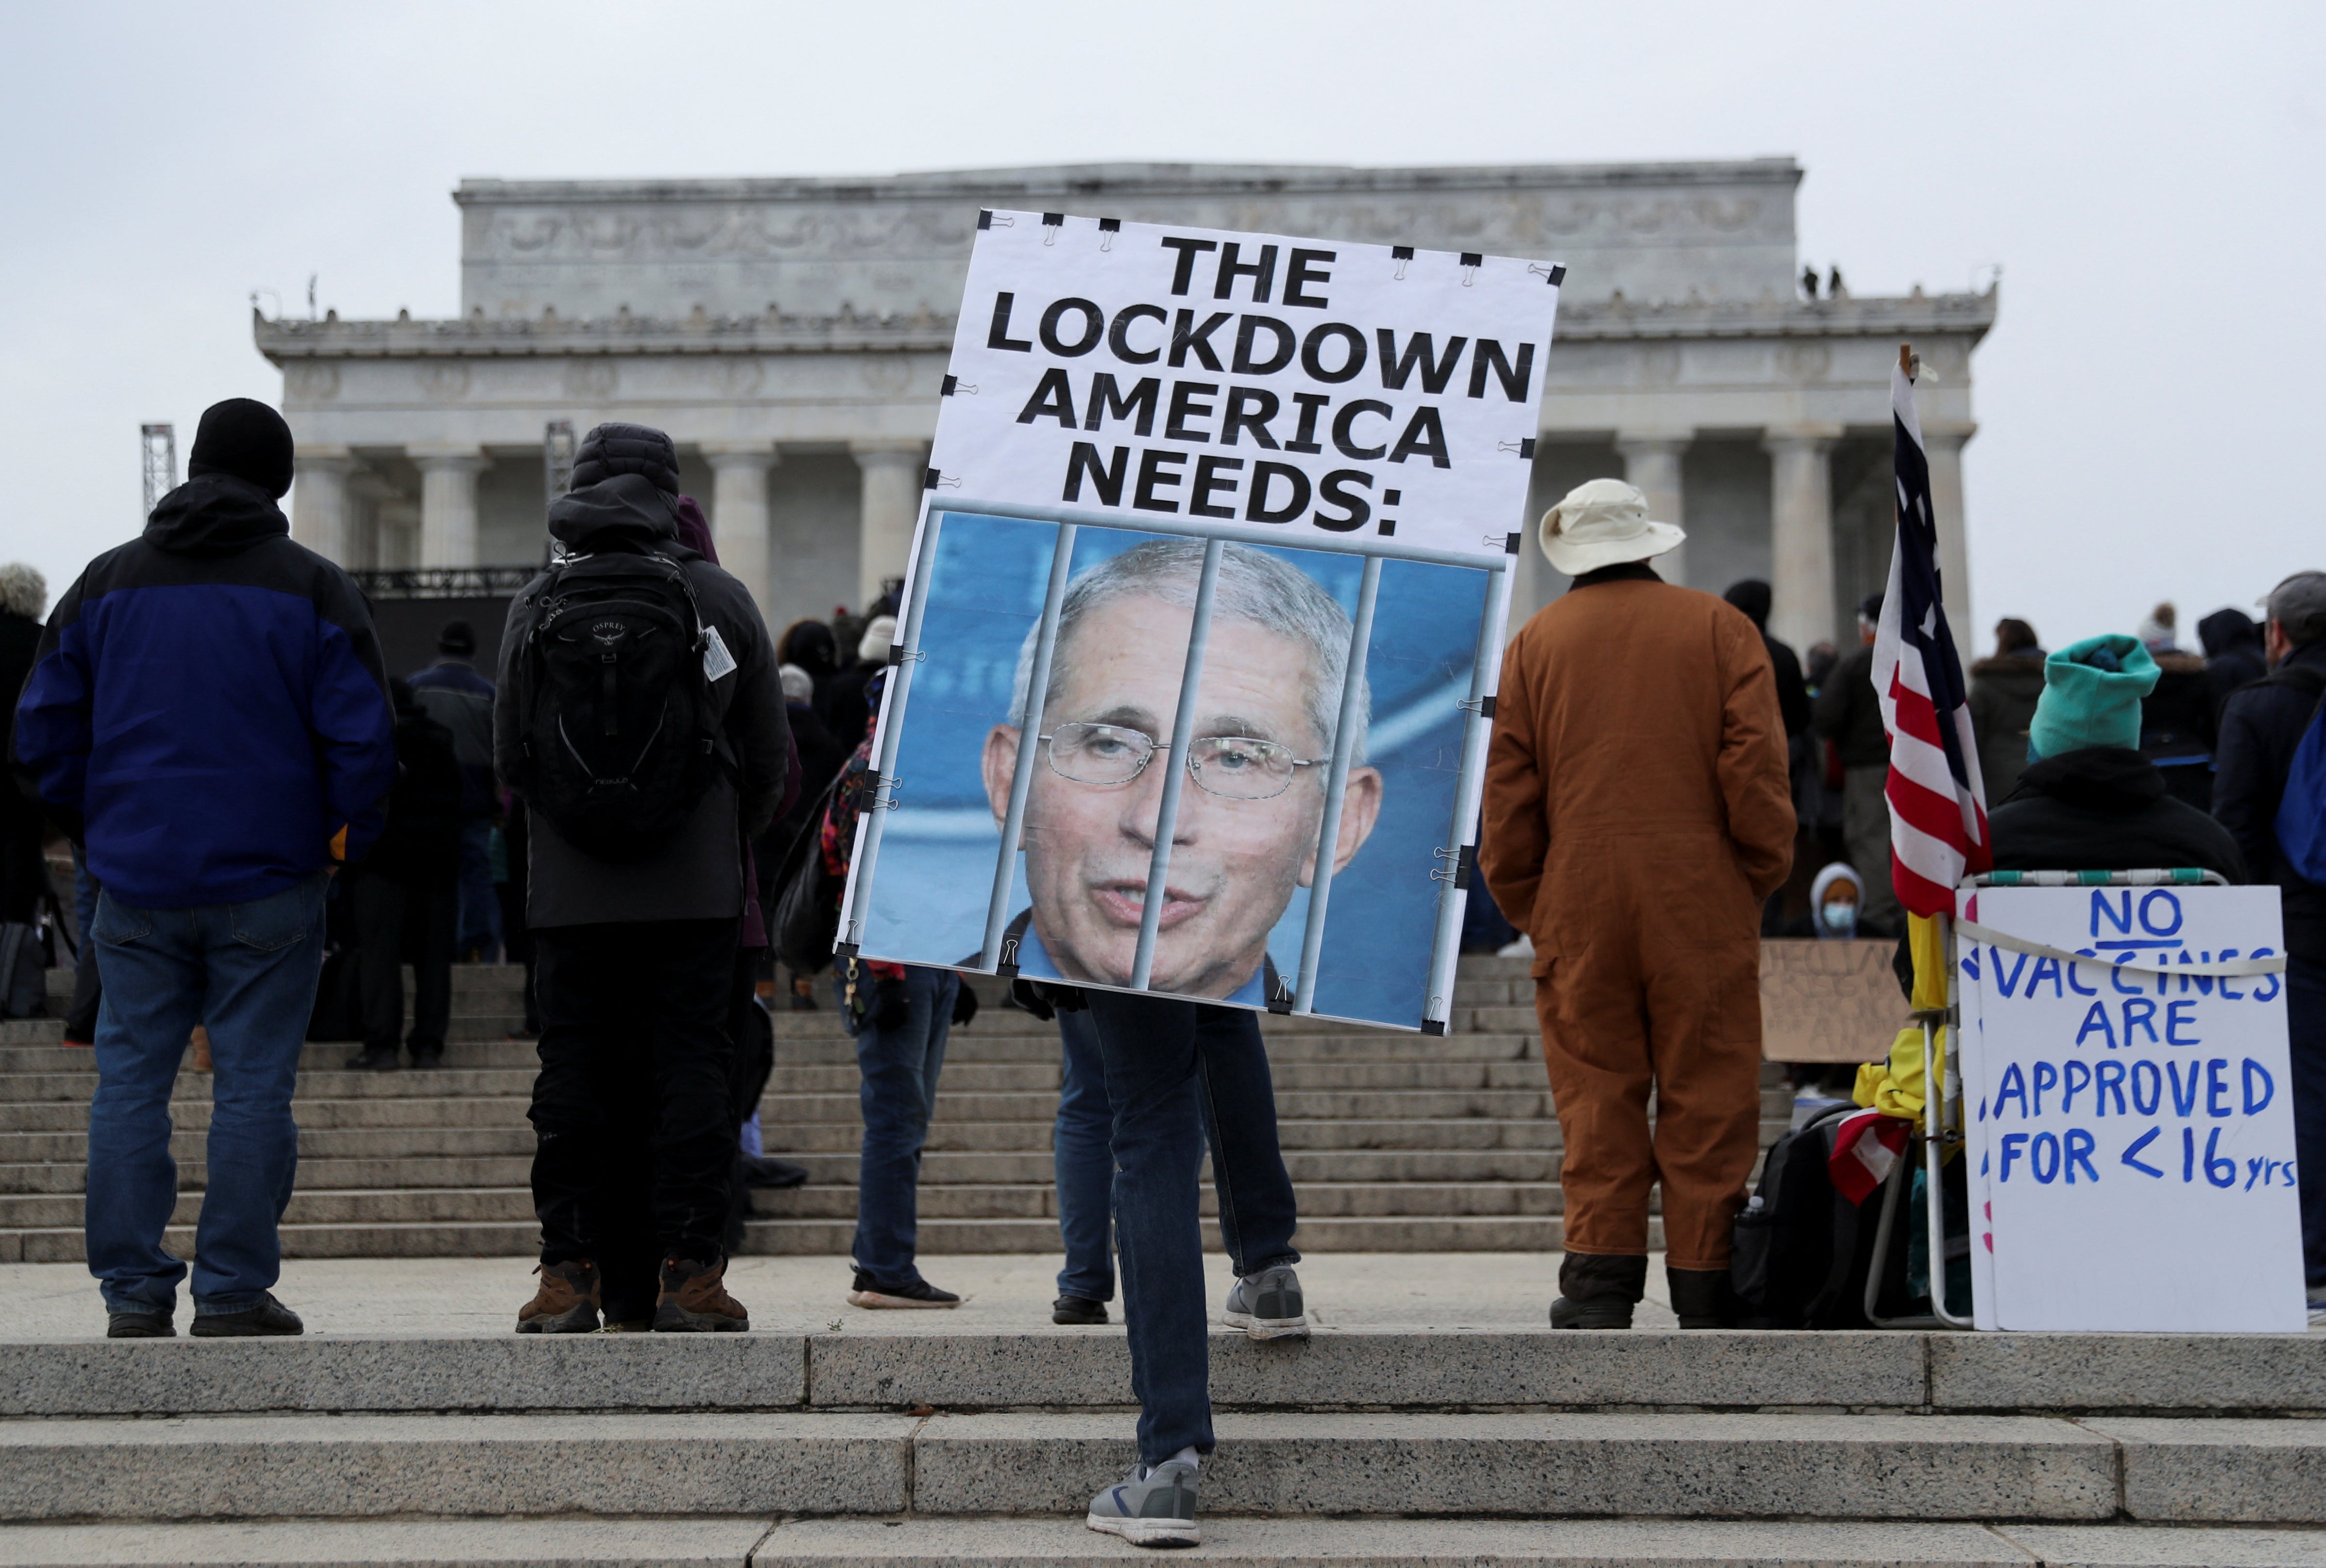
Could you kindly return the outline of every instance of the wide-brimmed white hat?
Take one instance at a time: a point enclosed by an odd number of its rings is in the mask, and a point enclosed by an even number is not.
[[[1539,538],[1543,553],[1557,571],[1572,577],[1614,565],[1647,560],[1679,546],[1687,536],[1678,525],[1649,519],[1645,496],[1637,488],[1618,479],[1593,479],[1575,488],[1543,515]]]

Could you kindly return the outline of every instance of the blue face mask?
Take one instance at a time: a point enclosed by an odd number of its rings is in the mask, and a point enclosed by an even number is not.
[[[1857,910],[1855,903],[1838,902],[1826,904],[1819,912],[1826,927],[1837,931],[1847,931],[1854,929]]]

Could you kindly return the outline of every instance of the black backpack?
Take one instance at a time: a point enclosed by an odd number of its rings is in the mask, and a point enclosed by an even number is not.
[[[682,564],[658,555],[614,552],[578,557],[553,568],[530,601],[536,607],[523,650],[522,795],[573,847],[609,862],[637,859],[653,851],[680,828],[702,801],[720,767],[717,728],[705,660],[714,635],[702,621],[693,586]]]
[[[1834,1107],[1781,1137],[1768,1151],[1759,1189],[1734,1223],[1731,1281],[1742,1308],[1741,1327],[1772,1329],[1867,1328],[1862,1300],[1875,1234],[1871,1212],[1882,1199],[1878,1189],[1862,1206],[1851,1203],[1833,1187],[1828,1169],[1839,1121],[1861,1109],[1852,1104]]]

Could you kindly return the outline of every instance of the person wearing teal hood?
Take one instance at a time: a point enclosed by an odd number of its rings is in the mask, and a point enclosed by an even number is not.
[[[2161,769],[2139,752],[2143,699],[2154,688],[2159,672],[2146,647],[2130,636],[2107,635],[2081,641],[2050,654],[2044,664],[2045,684],[2030,726],[2029,765],[2008,798],[1992,809],[1989,821],[1996,869],[2110,870],[2193,867],[2217,871],[2234,884],[2247,880],[2246,861],[2228,830],[2205,813],[2169,795]]]

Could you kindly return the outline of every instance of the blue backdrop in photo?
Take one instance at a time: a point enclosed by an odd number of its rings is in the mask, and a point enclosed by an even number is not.
[[[862,950],[866,956],[944,966],[972,962],[980,951],[1000,839],[982,787],[979,763],[988,731],[1009,719],[1019,649],[1039,618],[1057,535],[1056,524],[972,515],[931,515],[939,532],[920,642],[926,658],[914,669],[897,760],[898,806],[888,821],[866,911]],[[1432,853],[1449,843],[1466,697],[1489,579],[1481,570],[1385,561],[1366,666],[1372,694],[1368,759],[1383,775],[1383,806],[1373,835],[1335,881],[1315,1004],[1321,1014],[1416,1027],[1423,1015],[1439,883],[1430,874],[1448,864]],[[1363,564],[1361,557],[1317,551],[1270,549],[1317,581],[1353,614]],[[1077,533],[1072,568],[1075,575],[1160,534],[1084,525]],[[1271,957],[1288,980],[1296,975],[1308,902],[1298,891],[1270,936]],[[1021,868],[1013,868],[1012,913],[1028,903]],[[1177,661],[1185,647],[1158,653]]]

